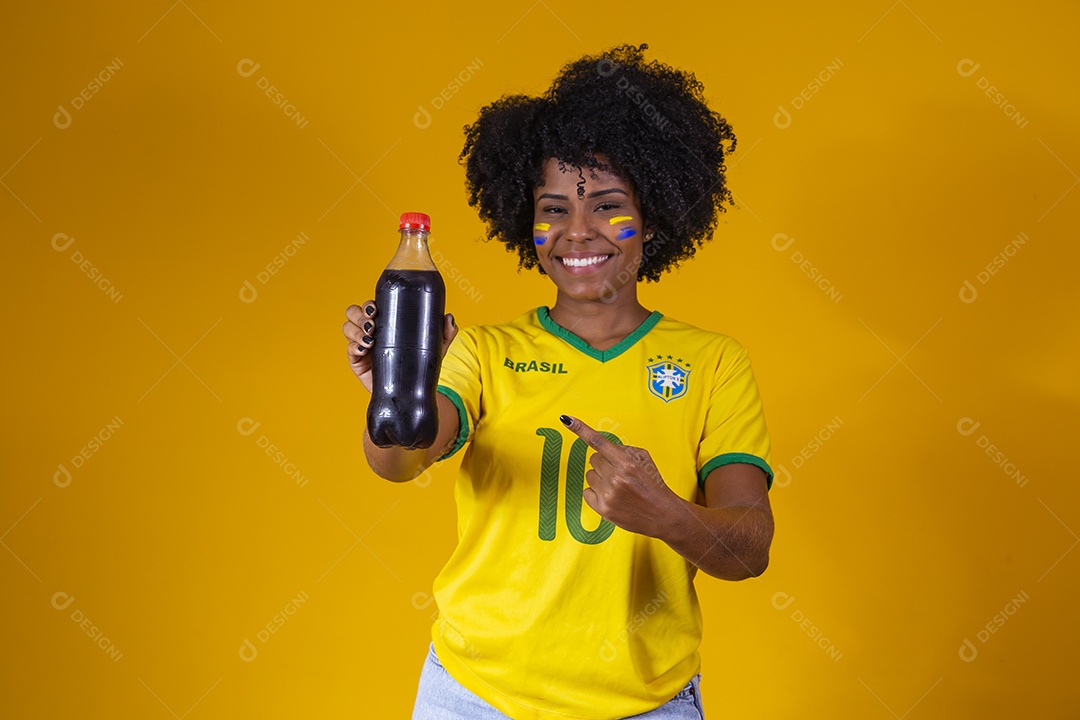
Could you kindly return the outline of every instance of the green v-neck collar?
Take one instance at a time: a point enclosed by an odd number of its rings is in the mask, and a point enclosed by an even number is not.
[[[632,332],[617,344],[606,350],[600,350],[593,347],[584,340],[570,331],[554,322],[550,317],[548,307],[542,306],[537,308],[536,312],[540,325],[547,331],[566,342],[579,351],[601,362],[605,362],[616,358],[631,347],[654,327],[663,316],[661,312],[655,310]]]

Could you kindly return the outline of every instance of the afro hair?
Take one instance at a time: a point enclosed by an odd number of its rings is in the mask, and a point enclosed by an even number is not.
[[[663,272],[694,256],[696,249],[713,234],[725,203],[735,205],[725,181],[725,157],[734,151],[737,141],[729,123],[705,103],[702,84],[694,75],[643,57],[648,45],[615,47],[597,56],[587,56],[564,66],[550,88],[539,98],[512,94],[483,107],[474,123],[465,127],[466,141],[459,160],[465,167],[468,199],[487,226],[487,239],[497,239],[520,256],[519,269],[540,266],[533,241],[533,189],[542,183],[542,167],[549,157],[579,170],[579,194],[583,193],[583,168],[607,170],[631,182],[638,196],[644,218],[657,237],[645,244],[637,280],[658,281]],[[602,163],[596,156],[604,156],[610,164]]]

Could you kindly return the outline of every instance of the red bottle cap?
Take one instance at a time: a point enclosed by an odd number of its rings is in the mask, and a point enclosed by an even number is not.
[[[427,214],[414,212],[407,212],[402,214],[400,218],[399,229],[421,229],[429,232],[431,228],[430,218]]]

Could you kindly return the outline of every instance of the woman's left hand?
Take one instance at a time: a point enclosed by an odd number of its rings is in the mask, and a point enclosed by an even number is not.
[[[583,492],[584,501],[602,517],[625,530],[658,538],[664,525],[681,504],[685,502],[666,485],[648,451],[642,448],[614,443],[578,419],[566,415],[559,417],[567,427],[597,451],[590,458],[591,469],[585,475],[588,485]]]

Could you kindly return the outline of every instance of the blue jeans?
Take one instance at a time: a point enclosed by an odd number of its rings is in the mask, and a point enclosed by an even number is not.
[[[432,646],[429,650],[421,675],[412,720],[510,720],[507,716],[464,687],[451,676],[440,663]],[[703,710],[699,690],[700,674],[693,678],[676,696],[660,707],[642,714],[631,716],[635,720],[703,720]]]

